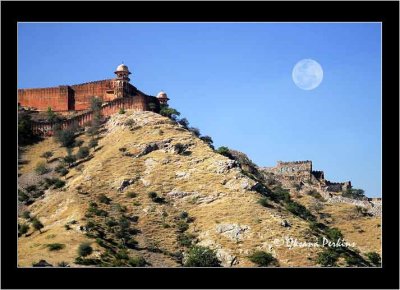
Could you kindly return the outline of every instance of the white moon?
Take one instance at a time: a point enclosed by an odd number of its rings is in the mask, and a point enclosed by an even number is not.
[[[314,60],[310,59],[303,59],[296,64],[293,69],[292,74],[292,78],[295,84],[300,88],[306,90],[312,90],[318,87],[322,81],[323,77],[323,70],[320,64]]]

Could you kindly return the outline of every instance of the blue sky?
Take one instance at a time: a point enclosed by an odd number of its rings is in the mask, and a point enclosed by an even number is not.
[[[224,145],[244,152],[260,166],[273,166],[277,161],[312,160],[314,170],[325,170],[325,177],[332,181],[352,181],[354,187],[365,189],[367,196],[381,196],[381,23],[41,23],[23,23],[18,25],[18,88],[56,86],[112,78],[115,67],[123,61],[132,70],[131,83],[144,92],[155,95],[162,89],[170,96],[170,106],[177,108],[201,133],[212,137],[217,147]],[[320,86],[313,90],[308,91],[298,88],[292,80],[292,69],[297,62],[307,57],[316,60],[324,69],[324,77]]]

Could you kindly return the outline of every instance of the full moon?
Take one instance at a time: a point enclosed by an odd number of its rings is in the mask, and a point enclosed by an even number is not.
[[[318,87],[322,81],[323,77],[323,69],[319,63],[312,59],[303,59],[296,64],[293,69],[292,74],[292,78],[295,84],[300,88],[306,90],[312,90]]]

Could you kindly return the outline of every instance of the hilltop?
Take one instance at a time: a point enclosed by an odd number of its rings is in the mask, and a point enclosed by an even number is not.
[[[188,129],[173,120],[155,113],[127,111],[123,114],[113,114],[101,128],[97,146],[89,150],[88,155],[73,163],[62,178],[56,171],[67,152],[51,137],[33,145],[26,146],[21,155],[22,159],[19,171],[19,187],[21,198],[18,221],[20,225],[29,224],[29,229],[18,238],[18,265],[29,266],[43,259],[54,266],[62,262],[71,266],[80,267],[87,265],[126,266],[179,267],[187,261],[187,254],[194,245],[203,246],[214,250],[222,266],[247,267],[257,266],[257,260],[248,258],[257,250],[272,254],[274,259],[270,266],[292,267],[320,265],[323,257],[332,255],[338,266],[356,265],[361,266],[373,266],[367,257],[366,252],[380,252],[380,218],[360,209],[352,203],[331,203],[314,184],[300,187],[290,186],[274,175],[268,174],[252,162],[245,154],[231,150],[218,152]],[[313,243],[323,236],[335,238],[343,236],[348,242],[354,242],[357,246],[329,254],[326,248],[286,246],[281,244],[289,237],[299,241]],[[40,155],[49,150],[54,154],[48,160],[46,173],[36,174],[37,163],[44,160]],[[87,256],[78,258],[78,249],[81,244],[88,242],[94,251]],[[72,154],[76,154],[80,147],[87,146],[91,139],[82,131],[76,138],[84,143],[73,149]],[[33,228],[34,216],[45,226],[40,231]]]

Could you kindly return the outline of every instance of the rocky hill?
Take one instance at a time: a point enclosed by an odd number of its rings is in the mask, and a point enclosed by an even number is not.
[[[253,253],[262,251],[273,255],[271,266],[290,267],[327,265],[334,264],[340,266],[374,266],[367,252],[380,252],[380,218],[369,214],[351,203],[331,203],[312,185],[290,188],[286,187],[276,178],[264,175],[255,164],[242,153],[235,151],[223,155],[218,153],[189,130],[172,120],[152,112],[129,112],[113,115],[102,127],[95,149],[90,149],[89,154],[75,161],[60,175],[61,161],[66,155],[66,151],[52,138],[48,138],[34,145],[27,146],[22,152],[19,173],[19,213],[18,222],[21,229],[18,241],[18,265],[30,266],[42,260],[53,265],[69,265],[74,267],[95,266],[132,266],[179,267],[187,263],[188,254],[195,245],[207,247],[213,251],[223,267],[250,267],[260,265],[259,259],[255,259]],[[344,236],[345,240],[355,245],[332,250],[327,247],[311,246],[326,237],[335,240]],[[45,160],[40,156],[47,151],[52,151],[43,173],[37,170],[37,163]],[[88,145],[91,139],[82,133],[76,138],[85,142],[79,146]],[[93,251],[84,254],[83,243],[88,243]],[[71,154],[76,154],[80,148],[75,147]],[[39,220],[43,227],[37,226]]]

